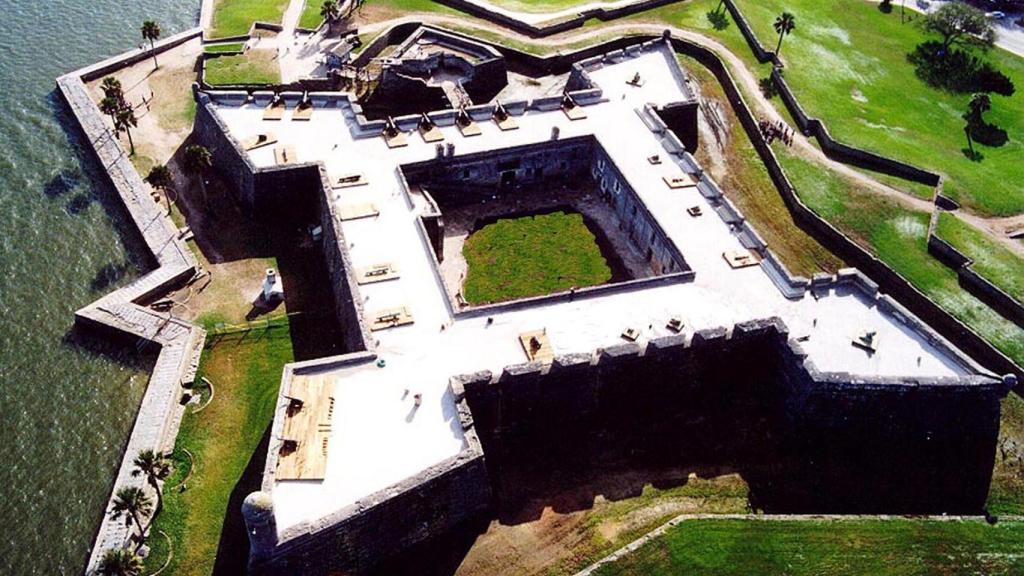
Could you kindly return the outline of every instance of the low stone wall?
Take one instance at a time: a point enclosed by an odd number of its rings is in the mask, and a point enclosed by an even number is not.
[[[548,496],[564,489],[622,471],[640,475],[639,486],[668,472],[683,481],[690,471],[738,471],[751,486],[751,498],[757,507],[769,511],[827,512],[832,511],[978,512],[984,506],[998,431],[999,401],[1008,391],[1006,382],[983,376],[952,378],[862,378],[846,374],[818,372],[777,319],[769,319],[696,332],[689,341],[682,336],[656,338],[644,347],[628,344],[598,350],[597,355],[575,354],[556,358],[549,367],[538,363],[509,366],[499,376],[484,372],[465,378],[466,397],[485,451],[499,510],[516,510],[519,517],[539,514]]]
[[[959,284],[969,292],[1003,316],[1024,329],[1024,303],[1020,302],[972,269],[973,260],[936,235],[932,229],[928,237],[928,251],[941,262],[957,272]]]
[[[815,137],[823,151],[830,157],[852,165],[903,178],[911,181],[933,186],[939,185],[940,175],[916,167],[909,164],[839,142],[832,137],[824,123],[818,119],[809,117],[793,94],[779,68],[774,68],[770,77],[785,105],[795,119],[801,132]]]
[[[150,449],[160,452],[171,452],[185,408],[181,403],[182,386],[192,384],[205,339],[205,330],[168,314],[155,312],[143,304],[190,279],[198,269],[196,261],[167,214],[151,196],[149,187],[138,174],[86,88],[85,81],[103,76],[170,49],[197,37],[200,30],[194,29],[156,43],[154,50],[135,50],[57,78],[57,88],[85,136],[84,140],[102,166],[138,234],[149,251],[154,269],[122,288],[75,312],[76,326],[122,335],[127,334],[142,341],[156,344],[160,349],[111,490],[111,496],[103,510],[85,571],[93,570],[104,552],[122,545],[129,533],[124,521],[113,521],[108,515],[115,492],[130,485],[150,491],[144,480],[133,476],[133,461],[140,451]]]
[[[679,0],[642,0],[616,8],[598,8],[580,12],[576,16],[553,22],[549,22],[538,25],[530,24],[491,9],[487,6],[468,0],[439,0],[440,3],[477,17],[482,18],[531,37],[544,37],[582,27],[588,20],[593,19],[604,21],[609,21],[681,1]]]
[[[771,62],[780,67],[781,63],[778,59],[774,51],[767,50],[762,44],[745,17],[735,4],[733,0],[724,0],[724,5],[729,12],[741,33],[744,37],[758,61],[764,63]]]

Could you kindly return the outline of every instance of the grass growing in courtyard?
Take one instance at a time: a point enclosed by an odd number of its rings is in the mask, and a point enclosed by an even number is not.
[[[604,283],[612,279],[612,272],[601,253],[593,233],[589,230],[580,214],[559,212],[548,214],[500,220],[468,236],[463,251],[468,267],[462,294],[469,303],[476,304],[522,298]]]
[[[207,32],[209,38],[224,38],[248,34],[253,23],[257,21],[277,24],[281,22],[284,12],[289,4],[288,0],[215,0],[211,29]]]
[[[213,86],[240,85],[261,85],[276,84],[280,82],[280,73],[274,50],[250,50],[244,54],[223,56],[207,59],[205,63],[205,70],[204,81]]]
[[[918,44],[930,38],[914,23],[901,24],[899,10],[884,15],[873,3],[857,0],[818,1],[812,0],[738,0],[738,4],[764,44],[774,47],[776,37],[771,22],[785,9],[796,16],[797,29],[784,40],[781,53],[786,63],[785,76],[808,113],[825,120],[835,138],[946,175],[945,192],[981,213],[1007,216],[1024,211],[1024,103],[1019,92],[1011,97],[992,95],[992,109],[984,118],[1008,132],[1009,141],[1000,148],[974,144],[984,157],[979,163],[968,159],[961,150],[967,146],[962,117],[971,94],[955,94],[930,87],[920,80],[906,57]],[[1018,90],[1024,90],[1024,60],[1000,49],[992,49],[985,58],[1012,79]]]
[[[974,261],[972,266],[975,271],[995,284],[1017,300],[1024,301],[1024,260],[1009,250],[963,222],[955,216],[946,212],[940,212],[936,232],[939,237],[945,240]]]
[[[252,459],[260,460],[264,455],[257,449],[271,422],[283,365],[294,358],[287,319],[271,322],[271,327],[221,337],[211,336],[201,362],[200,373],[213,382],[215,394],[211,403],[198,413],[185,412],[175,449],[176,472],[166,483],[164,509],[157,519],[151,543],[154,548],[146,564],[149,571],[159,568],[167,557],[166,540],[158,535],[157,530],[166,532],[172,544],[173,556],[164,575],[204,575],[212,573],[218,554],[246,555],[244,527],[241,534],[241,550],[222,549],[222,534],[226,518],[239,511],[231,509],[232,498],[244,498],[245,494],[233,494]],[[172,489],[185,478],[188,460],[186,450],[194,456],[195,463],[183,490]]]
[[[598,570],[597,575],[644,574],[648,575],[691,574],[739,575],[760,574],[814,575],[874,574],[897,575],[948,574],[1018,574],[1024,567],[1024,522],[1006,522],[991,526],[981,521],[958,522],[894,520],[882,521],[805,521],[769,522],[758,520],[701,520],[682,522],[660,537],[621,559]]]

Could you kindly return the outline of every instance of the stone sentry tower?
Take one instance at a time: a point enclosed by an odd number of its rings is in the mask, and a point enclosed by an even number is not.
[[[270,494],[260,491],[249,493],[242,504],[242,511],[250,544],[249,565],[249,572],[253,574],[253,568],[270,557],[278,541],[276,519],[275,519],[273,502]]]

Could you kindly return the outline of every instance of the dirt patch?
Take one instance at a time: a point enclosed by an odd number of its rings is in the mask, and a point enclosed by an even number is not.
[[[572,574],[593,561],[682,513],[727,512],[741,512],[745,510],[746,485],[738,475],[732,474],[709,479],[690,478],[684,486],[661,490],[649,486],[637,497],[616,501],[600,496],[595,499],[591,508],[569,512],[558,512],[553,504],[545,507],[539,517],[533,521],[511,525],[495,521],[477,539],[457,571],[459,576],[495,575]]]
[[[132,129],[132,137],[136,145],[136,155],[150,159],[137,161],[136,166],[145,169],[140,173],[144,177],[152,165],[167,163],[190,134],[195,107],[191,92],[191,84],[195,79],[196,62],[202,50],[200,39],[193,39],[156,56],[159,68],[154,69],[153,59],[146,59],[111,74],[121,82],[126,100],[133,106],[139,125]],[[100,102],[103,97],[100,78],[89,83],[87,87],[96,102]],[[128,138],[122,134],[122,144],[128,149]]]

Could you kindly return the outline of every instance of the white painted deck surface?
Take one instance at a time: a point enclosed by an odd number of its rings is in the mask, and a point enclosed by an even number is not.
[[[359,170],[367,175],[369,185],[336,192],[337,202],[374,202],[380,210],[380,216],[343,223],[355,267],[390,261],[400,267],[401,279],[359,287],[368,312],[398,306],[410,307],[415,324],[375,333],[386,368],[367,365],[339,370],[332,441],[325,482],[278,482],[273,493],[279,529],[328,513],[458,453],[464,443],[451,398],[445,394],[450,376],[480,370],[499,372],[504,366],[527,361],[516,336],[525,331],[546,328],[556,354],[584,352],[624,342],[619,335],[627,325],[642,331],[641,343],[653,336],[670,334],[663,326],[671,315],[683,316],[688,332],[778,315],[796,336],[810,334],[803,346],[819,369],[867,375],[932,376],[963,374],[965,369],[855,292],[787,301],[760,266],[733,271],[722,258],[723,251],[742,248],[738,240],[696,189],[670,190],[661,177],[679,169],[670,161],[652,167],[645,158],[665,151],[634,111],[645,104],[678,101],[684,88],[669,61],[675,55],[663,49],[591,73],[609,101],[586,107],[588,119],[572,122],[561,111],[531,112],[516,119],[521,129],[503,133],[491,122],[481,122],[482,136],[463,138],[455,126],[440,129],[457,154],[522,145],[550,139],[552,125],[560,128],[562,137],[594,134],[695,271],[695,281],[546,305],[497,315],[489,327],[483,317],[453,321],[428,248],[415,226],[417,211],[407,206],[395,171],[400,164],[433,158],[436,149],[412,132],[407,147],[389,151],[381,137],[353,140],[347,126],[352,114],[348,108],[318,109],[310,122],[277,122],[263,122],[258,106],[220,107],[218,111],[238,139],[273,130],[282,143],[294,146],[301,161],[323,161],[332,176]],[[850,343],[863,330],[878,330],[879,351],[870,356]],[[274,163],[272,146],[252,152],[252,160],[261,167]],[[423,407],[410,418],[411,393],[423,393]],[[625,84],[638,70],[646,82],[641,89]],[[688,206],[700,205],[705,215],[693,219],[684,212]],[[402,399],[404,389],[410,389],[410,398]]]

